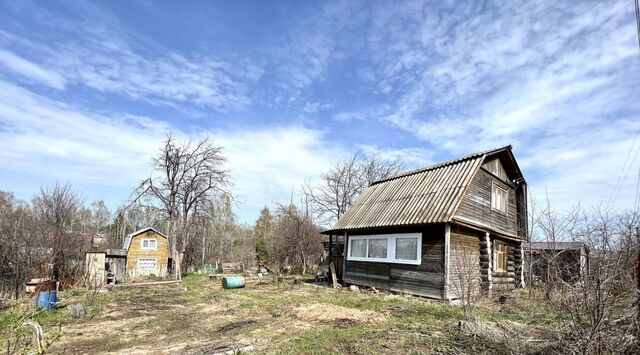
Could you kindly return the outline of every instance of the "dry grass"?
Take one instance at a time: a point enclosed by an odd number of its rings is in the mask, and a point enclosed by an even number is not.
[[[461,308],[397,295],[379,295],[317,287],[251,282],[243,289],[223,290],[218,282],[193,274],[180,284],[117,289],[108,294],[100,311],[79,320],[62,319],[56,329],[57,339],[49,349],[50,353],[107,353],[160,354],[164,353],[209,354],[251,346],[256,353],[421,353],[519,353],[552,352],[556,349],[554,317],[521,294],[509,306],[487,301],[477,307],[478,322],[468,323],[461,330],[458,323],[463,317]],[[53,330],[45,326],[45,332]]]

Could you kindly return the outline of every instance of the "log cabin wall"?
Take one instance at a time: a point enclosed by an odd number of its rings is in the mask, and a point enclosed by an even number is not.
[[[345,258],[344,283],[384,289],[432,298],[442,298],[444,286],[444,224],[437,225],[397,229],[374,229],[365,231],[349,232],[345,245],[349,243],[348,236],[361,235],[395,233],[422,233],[422,262],[418,265],[346,260]],[[347,249],[345,246],[345,254]]]
[[[503,272],[499,272],[492,268],[491,277],[491,289],[498,290],[509,290],[515,288],[518,284],[519,277],[516,272],[517,268],[521,270],[522,263],[522,259],[518,258],[520,264],[516,267],[516,254],[520,254],[520,243],[508,240],[502,239],[491,238],[491,242],[494,252],[496,239],[497,240],[507,245],[507,269]],[[495,260],[492,265],[495,267]]]

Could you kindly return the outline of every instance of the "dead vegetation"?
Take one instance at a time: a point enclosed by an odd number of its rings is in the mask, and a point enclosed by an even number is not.
[[[298,286],[290,283],[252,282],[245,289],[223,290],[218,281],[210,281],[203,275],[190,275],[182,283],[153,285],[145,287],[117,288],[107,294],[97,295],[93,302],[102,304],[99,310],[91,310],[81,319],[72,319],[63,308],[55,312],[56,322],[42,322],[46,338],[51,340],[50,353],[155,353],[210,354],[252,351],[259,353],[426,353],[472,353],[477,352],[510,353],[554,352],[562,348],[556,333],[560,327],[559,316],[547,307],[540,304],[545,298],[529,298],[529,294],[522,292],[514,295],[511,302],[503,305],[492,299],[477,303],[474,322],[458,323],[464,319],[462,308],[398,295],[378,294],[320,287]]]
[[[500,304],[499,293],[475,303],[473,320],[465,320],[463,308],[406,296],[352,291],[346,288],[336,289],[293,285],[290,280],[280,283],[262,281],[248,283],[244,289],[223,290],[219,281],[211,281],[204,275],[190,275],[179,283],[117,288],[106,294],[97,294],[86,315],[78,319],[72,319],[65,308],[35,319],[42,325],[49,353],[129,353],[216,354],[246,352],[281,354],[316,353],[420,353],[425,354],[448,353],[571,353],[570,343],[565,340],[567,315],[560,306],[546,301],[544,292],[513,291],[508,303]],[[21,343],[32,345],[21,349],[36,349],[32,329],[13,325],[24,332]],[[71,304],[79,302],[87,295],[79,291],[61,296]],[[10,308],[0,311],[0,321],[7,325]],[[624,341],[634,342],[634,335],[630,333]],[[0,343],[4,351],[8,344]]]

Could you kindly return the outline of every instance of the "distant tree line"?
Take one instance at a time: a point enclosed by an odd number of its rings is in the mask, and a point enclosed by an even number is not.
[[[215,145],[207,137],[198,141],[181,141],[168,134],[158,155],[152,159],[153,173],[132,190],[131,198],[112,212],[101,199],[88,204],[80,193],[69,184],[57,182],[51,186],[45,186],[29,201],[17,200],[12,192],[0,191],[0,294],[4,297],[20,297],[27,279],[52,277],[70,283],[81,280],[85,252],[96,249],[95,240],[101,240],[100,248],[122,248],[125,235],[144,227],[153,227],[168,235],[174,275],[178,279],[187,271],[197,269],[206,264],[217,265],[223,262],[240,262],[247,266],[255,266],[257,262],[277,270],[283,268],[302,273],[314,270],[323,255],[320,231],[334,223],[349,207],[361,191],[373,181],[398,173],[405,167],[399,160],[386,160],[376,156],[357,153],[320,175],[317,181],[306,181],[288,202],[269,201],[270,207],[264,206],[254,226],[240,224],[234,212],[234,199],[229,190],[233,180],[225,167],[226,160],[222,147]]]

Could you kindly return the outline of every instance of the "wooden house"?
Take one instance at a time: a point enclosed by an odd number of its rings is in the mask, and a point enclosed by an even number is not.
[[[125,237],[123,247],[126,251],[126,271],[127,275],[130,280],[143,276],[152,275],[163,277],[167,276],[168,272],[169,258],[169,249],[167,237],[163,234],[152,228],[145,228],[129,234]]]
[[[342,263],[342,279],[345,283],[392,290],[426,297],[450,300],[458,297],[452,287],[462,275],[461,270],[471,273],[477,288],[488,290],[498,288],[516,288],[524,285],[522,265],[523,255],[522,243],[527,241],[527,192],[526,183],[510,147],[506,146],[401,174],[375,182],[365,189],[350,208],[331,229],[323,232],[330,236],[330,242],[339,235],[346,245],[344,255],[330,255],[334,263]],[[461,269],[463,262],[467,267]]]

